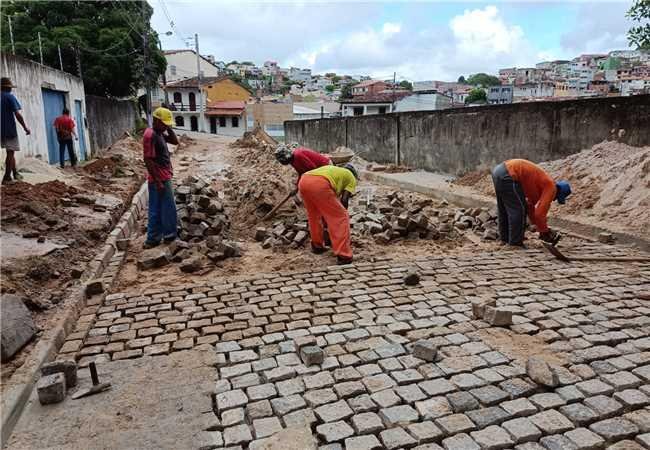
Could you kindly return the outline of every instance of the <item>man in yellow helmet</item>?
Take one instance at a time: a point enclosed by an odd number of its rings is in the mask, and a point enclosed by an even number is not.
[[[161,241],[172,242],[177,238],[177,214],[172,183],[173,170],[167,143],[178,145],[178,140],[172,128],[173,122],[171,111],[165,108],[157,108],[153,113],[153,126],[145,130],[143,137],[143,154],[147,172],[149,200],[148,205],[148,217],[147,238],[144,244],[145,248],[150,248],[159,245]]]

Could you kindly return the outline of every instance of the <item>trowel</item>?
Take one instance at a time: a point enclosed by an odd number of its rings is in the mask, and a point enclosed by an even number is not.
[[[89,388],[81,389],[76,392],[72,395],[72,399],[77,399],[88,396],[96,394],[104,391],[110,389],[112,383],[99,383],[99,380],[96,368],[95,362],[90,362],[89,366],[92,382],[93,385]]]

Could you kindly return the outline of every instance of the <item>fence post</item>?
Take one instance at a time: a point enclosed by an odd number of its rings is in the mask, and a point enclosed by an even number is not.
[[[400,115],[396,113],[396,129],[397,133],[396,144],[396,149],[395,162],[397,166],[400,166],[401,162],[401,126]]]

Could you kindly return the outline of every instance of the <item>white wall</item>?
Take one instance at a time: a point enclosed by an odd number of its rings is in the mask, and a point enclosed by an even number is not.
[[[196,53],[192,50],[185,50],[183,51],[165,55],[167,60],[166,79],[167,83],[197,76],[197,70]],[[200,58],[200,67],[203,72],[203,77],[219,76],[219,69],[203,58]],[[176,73],[174,74],[171,66],[176,66]]]
[[[64,92],[66,106],[71,110],[71,117],[75,118],[74,104],[76,100],[80,100],[82,105],[82,115],[86,116],[85,94],[83,81],[79,78],[65,72],[21,58],[3,53],[1,55],[2,75],[11,78],[13,83],[16,87],[12,90],[22,107],[21,113],[27,125],[31,132],[30,136],[26,136],[21,126],[17,124],[19,142],[21,150],[15,154],[18,161],[27,156],[34,157],[39,156],[44,161],[49,162],[46,126],[51,128],[52,124],[46,124],[42,93],[42,88]],[[87,154],[90,154],[89,130],[84,123],[77,123],[77,128],[84,126],[84,132]],[[79,157],[79,143],[75,142],[75,151]],[[2,151],[2,162],[5,158],[4,151]]]
[[[432,93],[427,94],[416,94],[405,97],[399,100],[395,104],[395,112],[413,111],[434,110],[438,110],[448,108],[451,106],[451,98],[440,94]]]

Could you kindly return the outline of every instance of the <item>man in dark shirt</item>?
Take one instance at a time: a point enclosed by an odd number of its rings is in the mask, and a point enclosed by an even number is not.
[[[147,238],[144,244],[145,249],[159,245],[161,241],[172,242],[177,238],[177,214],[172,183],[173,170],[167,143],[178,145],[178,140],[172,128],[173,122],[171,111],[165,108],[157,108],[153,113],[153,127],[145,130],[143,137],[143,154],[147,172],[149,200],[148,205],[148,221]]]
[[[21,107],[17,99],[11,92],[14,86],[9,78],[2,77],[0,81],[1,97],[1,104],[0,144],[2,148],[6,150],[5,173],[1,184],[6,184],[12,180],[12,174],[14,179],[19,179],[20,177],[17,171],[15,157],[15,152],[20,151],[20,147],[17,133],[16,120],[20,123],[27,136],[31,133],[20,113]]]

